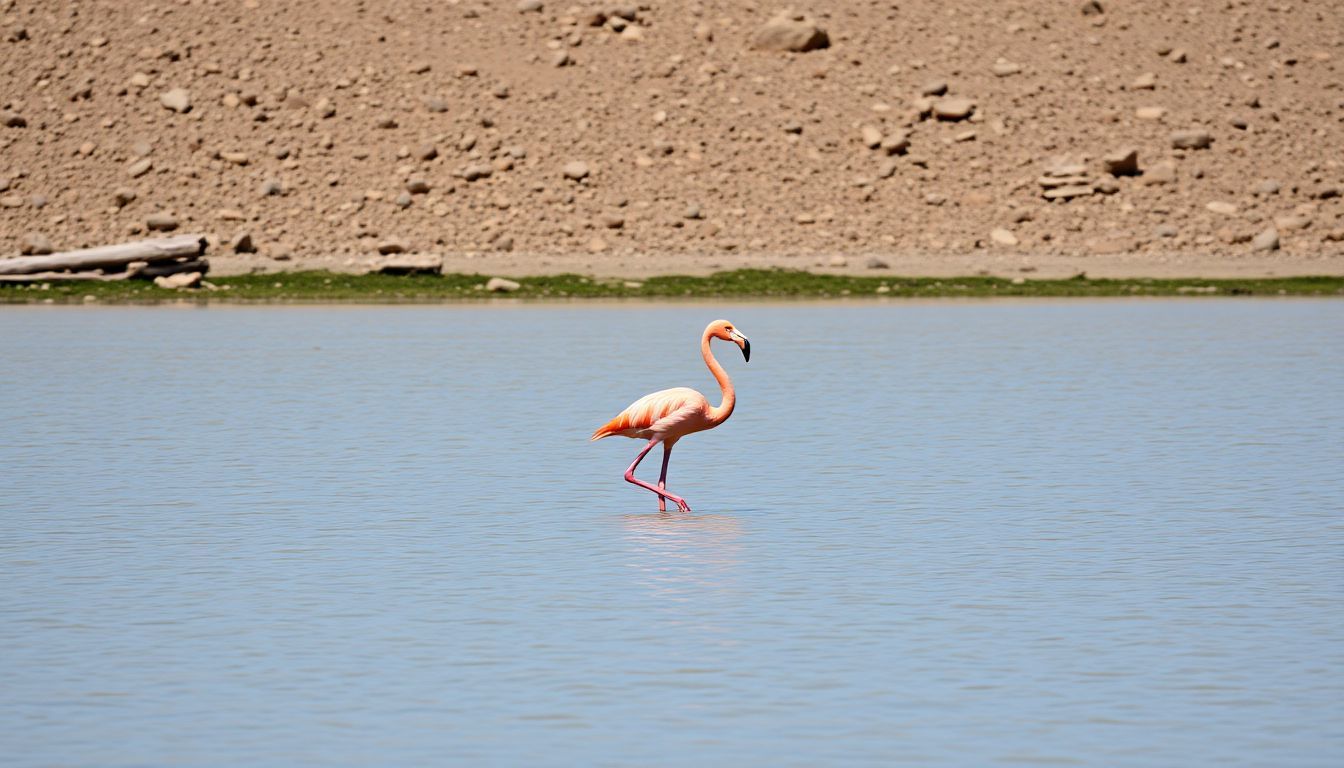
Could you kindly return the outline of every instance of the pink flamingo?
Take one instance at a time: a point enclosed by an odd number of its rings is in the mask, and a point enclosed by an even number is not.
[[[722,403],[717,407],[710,406],[704,395],[693,389],[682,387],[667,389],[647,395],[634,402],[612,420],[594,432],[591,439],[595,440],[614,435],[650,440],[624,474],[625,480],[655,493],[659,498],[659,511],[666,511],[666,500],[672,500],[682,512],[691,512],[690,506],[684,499],[666,490],[666,479],[671,450],[677,441],[688,434],[713,428],[729,418],[735,407],[735,393],[731,379],[712,354],[710,347],[711,339],[717,338],[735,343],[741,350],[747,362],[750,357],[750,342],[726,320],[716,320],[707,326],[702,336],[701,347],[702,357],[722,390]],[[660,478],[657,487],[634,477],[635,469],[650,451],[661,443],[664,448]]]

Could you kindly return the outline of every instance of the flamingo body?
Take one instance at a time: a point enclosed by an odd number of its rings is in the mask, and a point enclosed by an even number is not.
[[[678,387],[649,394],[634,402],[609,422],[594,433],[593,440],[616,435],[633,438],[650,439],[657,437],[664,441],[674,440],[688,434],[715,426],[711,420],[711,407],[704,395],[694,389]]]
[[[664,511],[667,499],[673,501],[685,513],[691,509],[684,499],[665,490],[666,478],[671,449],[680,438],[692,433],[713,428],[727,419],[735,408],[735,392],[731,380],[710,351],[710,339],[718,338],[738,344],[748,362],[750,357],[750,342],[727,321],[719,320],[709,324],[702,336],[701,347],[706,364],[721,387],[723,398],[721,406],[711,406],[703,394],[693,389],[680,387],[663,390],[641,397],[592,434],[592,441],[611,436],[622,436],[649,441],[625,473],[625,480],[658,494],[660,511]],[[659,483],[656,487],[634,477],[634,470],[653,447],[660,444],[665,447]]]

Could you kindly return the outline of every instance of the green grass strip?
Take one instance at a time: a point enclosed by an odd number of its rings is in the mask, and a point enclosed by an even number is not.
[[[701,277],[672,275],[636,281],[597,279],[574,274],[519,278],[520,289],[506,293],[485,292],[486,275],[468,274],[398,276],[337,274],[320,271],[207,278],[217,290],[166,290],[145,282],[51,282],[44,285],[0,284],[0,303],[84,303],[148,304],[165,302],[238,303],[427,303],[513,299],[661,299],[748,298],[771,299],[1064,297],[1185,296],[1344,296],[1344,277],[1329,276],[1250,279],[1096,279],[1080,276],[1068,279],[1015,281],[992,277],[924,278],[825,275],[790,270],[737,270]]]

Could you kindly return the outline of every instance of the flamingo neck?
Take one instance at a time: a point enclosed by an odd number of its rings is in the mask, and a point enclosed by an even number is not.
[[[707,331],[702,338],[702,355],[707,366],[721,389],[722,401],[720,406],[710,408],[710,419],[715,425],[724,421],[733,413],[735,405],[735,393],[732,381],[725,370],[718,362],[712,353],[710,343],[712,338]]]

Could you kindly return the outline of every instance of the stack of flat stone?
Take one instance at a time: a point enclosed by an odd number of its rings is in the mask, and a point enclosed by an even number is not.
[[[1092,195],[1095,190],[1095,182],[1084,164],[1063,162],[1051,166],[1037,181],[1043,190],[1042,194],[1048,200],[1065,200]]]

